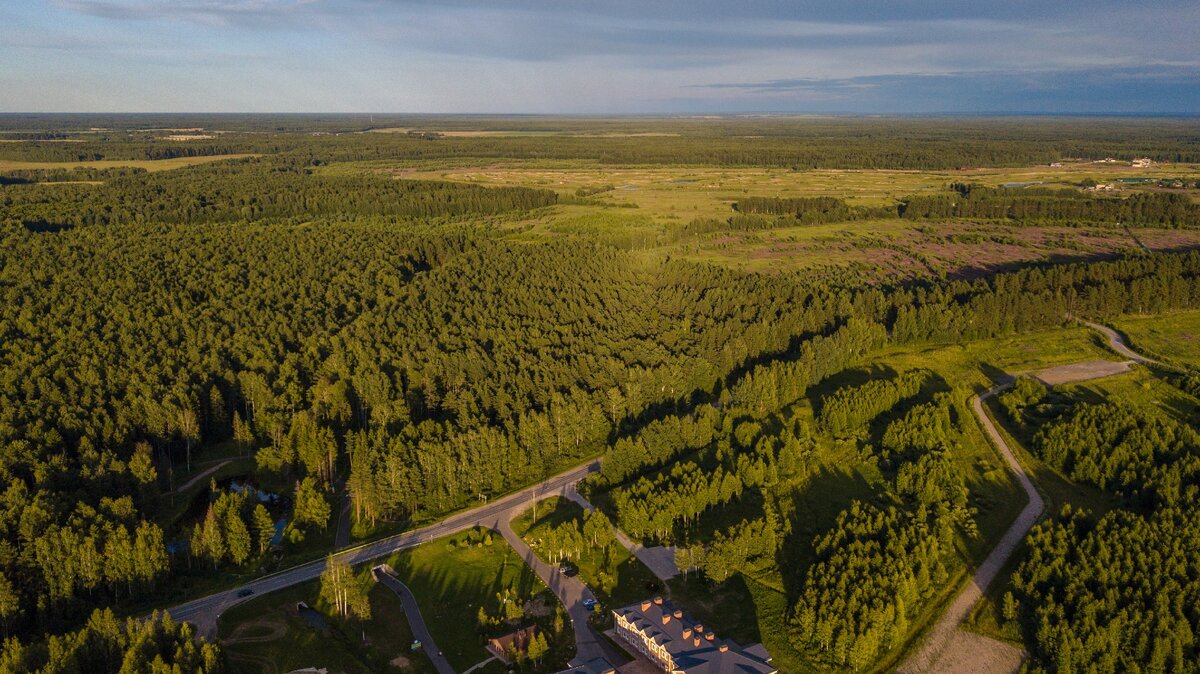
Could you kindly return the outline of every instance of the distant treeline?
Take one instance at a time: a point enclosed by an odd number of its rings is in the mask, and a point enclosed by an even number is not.
[[[118,178],[147,174],[144,168],[126,167],[102,168],[84,167],[67,168],[40,169],[21,169],[9,170],[0,175],[0,185],[16,185],[43,182],[70,182],[103,181]]]
[[[892,217],[896,214],[895,208],[885,206],[879,207],[854,207],[837,198],[825,196],[792,198],[750,197],[741,199],[734,204],[734,208],[739,214],[756,215],[776,215],[791,216],[786,222],[794,220],[793,224],[818,224],[871,218]]]
[[[582,135],[586,120],[528,119],[396,118],[383,122],[364,116],[218,116],[179,118],[169,116],[75,118],[0,116],[0,128],[60,132],[64,126],[81,132],[71,138],[79,142],[36,141],[2,144],[0,158],[40,161],[75,161],[105,159],[149,159],[239,153],[286,154],[323,161],[447,159],[451,158],[578,159],[610,164],[686,164],[779,167],[797,169],[832,168],[952,169],[964,166],[1010,166],[1046,163],[1073,157],[1112,157],[1126,160],[1145,155],[1164,162],[1200,162],[1200,142],[1188,124],[1172,120],[1144,121],[1126,120],[1082,123],[1070,120],[847,120],[757,119],[601,121],[604,136]],[[388,126],[425,130],[478,129],[537,131],[547,135],[455,137],[426,134],[358,132]],[[237,132],[183,142],[164,140],[161,129],[193,127]]]
[[[1127,197],[1096,197],[1073,189],[995,188],[956,183],[949,194],[909,197],[900,205],[899,214],[906,219],[964,219],[1011,220],[1026,223],[1094,224],[1099,223],[1168,227],[1200,227],[1200,204],[1194,203],[1187,195],[1172,193],[1137,193]]]

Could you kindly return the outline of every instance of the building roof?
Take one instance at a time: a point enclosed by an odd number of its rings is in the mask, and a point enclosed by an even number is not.
[[[528,625],[507,634],[489,639],[487,647],[494,654],[507,664],[510,647],[518,651],[525,651],[530,640],[535,636],[537,629],[535,625]]]
[[[777,670],[770,662],[771,658],[761,643],[743,647],[730,640],[717,638],[711,629],[692,619],[671,603],[656,599],[613,610],[615,615],[624,618],[647,639],[662,646],[671,655],[676,670],[694,674],[774,674]]]

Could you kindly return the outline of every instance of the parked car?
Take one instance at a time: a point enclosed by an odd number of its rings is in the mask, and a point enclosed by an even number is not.
[[[596,600],[588,598],[583,601],[583,607],[588,611],[594,611],[598,604]]]
[[[559,568],[560,573],[568,577],[575,577],[578,573],[578,569],[572,565],[566,564],[562,564]]]
[[[239,598],[244,598],[250,596],[254,594],[254,589],[245,588],[240,590],[235,594]]]

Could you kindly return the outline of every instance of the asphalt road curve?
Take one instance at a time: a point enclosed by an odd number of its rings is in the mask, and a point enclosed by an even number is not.
[[[451,515],[433,524],[338,552],[335,557],[352,565],[360,564],[440,537],[457,533],[475,526],[493,526],[502,515],[513,509],[522,508],[532,499],[540,499],[550,494],[565,493],[566,488],[591,473],[599,470],[599,461],[593,461],[549,478],[541,482],[478,507]],[[210,639],[216,638],[218,617],[231,607],[257,596],[318,578],[324,569],[327,561],[322,559],[271,574],[231,589],[201,598],[167,609],[173,620],[191,623],[200,635]]]

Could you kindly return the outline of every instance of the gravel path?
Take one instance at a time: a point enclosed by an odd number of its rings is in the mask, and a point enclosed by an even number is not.
[[[442,652],[437,646],[420,612],[419,607],[411,590],[395,576],[393,571],[388,565],[378,565],[371,570],[375,579],[393,591],[400,599],[414,637],[422,643],[422,649],[432,662],[439,674],[455,674],[455,671]]]
[[[646,547],[634,541],[613,525],[614,535],[617,541],[640,561],[660,580],[666,581],[678,575],[680,571],[675,562],[675,546],[658,546]],[[589,511],[596,510],[594,506],[576,490],[575,485],[571,485],[567,491],[567,498]]]
[[[231,457],[220,461],[211,467],[194,476],[182,485],[176,488],[173,493],[180,493],[185,491],[200,481],[208,477],[233,460]]]
[[[1081,319],[1083,324],[1101,333],[1106,339],[1110,347],[1115,351],[1125,357],[1136,362],[1144,364],[1160,364],[1156,360],[1148,358],[1132,350],[1125,342],[1122,336],[1114,330],[1106,326],[1086,321]]]
[[[1011,386],[1014,380],[1010,379],[971,400],[972,409],[987,435],[999,450],[1029,500],[1016,519],[977,570],[968,584],[958,595],[929,634],[921,649],[900,666],[898,671],[907,674],[923,674],[942,670],[940,663],[945,658],[957,659],[961,655],[947,648],[955,639],[958,626],[966,617],[1039,517],[1044,509],[1044,501],[1017,460],[1014,454],[984,409],[983,401]]]
[[[976,572],[967,587],[963,589],[930,632],[920,650],[903,663],[897,671],[906,674],[931,674],[956,671],[989,672],[1010,671],[1011,657],[989,657],[986,652],[1001,653],[996,647],[982,648],[978,640],[963,637],[957,626],[964,620],[1044,510],[1044,502],[1012,451],[984,409],[983,401],[1012,385],[1014,379],[1010,378],[971,400],[973,411],[987,435],[998,449],[1030,500]],[[1116,331],[1103,325],[1081,320],[1083,324],[1101,333],[1114,351],[1134,362],[1145,364],[1158,364],[1158,362],[1133,351]],[[999,646],[1004,645],[981,636],[980,638]],[[962,669],[963,662],[971,665],[966,669]]]

